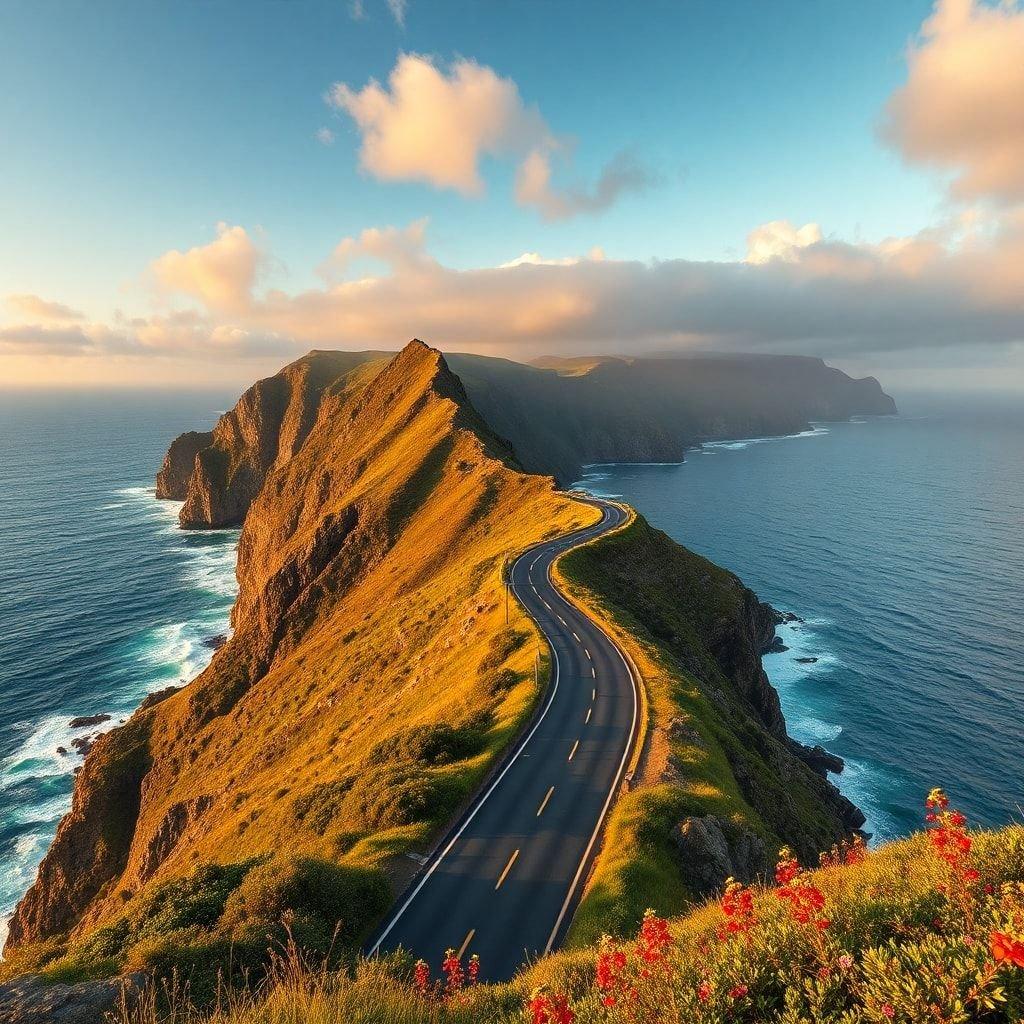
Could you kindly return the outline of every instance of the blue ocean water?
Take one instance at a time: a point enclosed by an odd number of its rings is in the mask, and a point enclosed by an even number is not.
[[[679,466],[592,466],[582,484],[596,492],[622,496],[675,539],[737,573],[761,598],[806,620],[779,630],[790,650],[764,658],[768,674],[779,690],[791,733],[806,743],[821,743],[846,759],[846,770],[835,781],[865,812],[876,840],[898,836],[921,825],[923,795],[934,785],[943,785],[974,822],[991,826],[1020,818],[1024,795],[1024,453],[1024,402],[897,398],[902,415],[819,426],[802,436],[704,445]]]
[[[29,884],[63,814],[69,809],[74,769],[82,761],[70,742],[112,726],[130,714],[147,693],[192,678],[213,656],[209,640],[228,629],[228,615],[236,590],[234,571],[237,530],[187,534],[177,529],[177,504],[154,499],[153,480],[169,441],[180,431],[210,425],[235,397],[210,393],[172,395],[0,393],[0,946],[9,912]],[[98,713],[113,716],[105,726],[70,730],[71,717]]]

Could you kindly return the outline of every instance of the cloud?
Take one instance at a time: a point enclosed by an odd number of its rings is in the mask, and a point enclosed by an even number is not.
[[[13,326],[0,328],[0,353],[7,354],[57,355],[66,356],[82,355],[93,350],[94,346],[87,333],[81,327],[49,327],[36,324],[19,324]]]
[[[323,126],[314,133],[314,138],[323,145],[330,146],[334,144],[335,140],[335,134],[328,126]]]
[[[408,4],[408,0],[387,0],[387,6],[394,20],[399,27],[403,28],[405,27]]]
[[[292,293],[277,288],[255,293],[250,275],[225,274],[245,284],[232,290],[232,310],[224,310],[223,288],[193,287],[201,306],[139,318],[117,318],[113,324],[23,325],[0,330],[0,350],[9,353],[190,359],[209,363],[289,357],[309,348],[392,348],[414,335],[444,347],[522,357],[545,354],[707,350],[806,353],[863,362],[867,356],[909,366],[922,359],[974,365],[998,352],[1024,351],[1024,208],[995,215],[971,211],[919,235],[855,244],[827,237],[816,223],[797,227],[782,220],[761,225],[749,234],[747,260],[725,262],[617,260],[596,249],[583,256],[558,257],[529,251],[499,266],[459,270],[442,264],[429,252],[426,221],[372,228],[341,240],[320,269],[324,285]],[[217,240],[179,255],[203,254],[240,229],[220,227]]]
[[[364,0],[352,0],[349,4],[349,14],[353,21],[362,21],[366,20],[367,16],[365,8]]]
[[[621,153],[606,166],[592,190],[577,186],[563,191],[552,186],[552,155],[567,155],[569,142],[554,135],[537,109],[525,105],[515,82],[469,59],[456,60],[446,72],[425,55],[401,54],[384,87],[374,79],[358,91],[343,83],[334,83],[327,96],[329,104],[351,116],[361,133],[360,163],[364,170],[383,181],[420,181],[470,197],[482,196],[485,189],[480,167],[484,158],[511,158],[520,162],[515,193],[520,204],[536,206],[546,219],[553,220],[604,210],[626,192],[646,189],[655,179],[631,156]]]
[[[151,269],[158,284],[169,293],[179,293],[196,298],[212,309],[226,311],[245,307],[250,300],[252,288],[263,259],[262,254],[244,228],[220,223],[217,228],[218,236],[213,242],[186,251],[171,250],[153,262]]]
[[[800,250],[822,241],[822,234],[819,224],[809,223],[797,228],[788,221],[780,220],[761,225],[748,234],[747,241],[747,249],[746,263],[763,264],[778,259],[793,263],[800,258]]]
[[[614,260],[598,250],[584,257],[552,258],[529,252],[501,266],[462,270],[444,266],[426,251],[425,224],[373,229],[341,242],[329,262],[328,286],[292,294],[275,289],[256,299],[240,319],[253,330],[295,339],[298,346],[390,346],[415,333],[443,346],[516,353],[709,349],[783,351],[846,355],[979,344],[1008,345],[1024,340],[1024,217],[962,218],[920,235],[863,245],[825,239],[818,225],[765,224],[750,234],[751,259],[740,262],[699,262],[680,259],[650,262]],[[384,266],[378,274],[352,272],[368,258]]]
[[[1024,201],[1024,8],[1015,0],[1008,0],[995,6],[976,0],[938,0],[931,17],[923,24],[919,40],[908,50],[908,80],[888,101],[881,134],[910,162],[930,165],[953,173],[952,194],[957,199],[988,198],[1003,202]]]
[[[605,167],[593,189],[589,190],[579,187],[560,190],[551,187],[551,165],[549,155],[541,150],[533,150],[520,166],[516,183],[516,197],[521,204],[537,206],[545,220],[554,221],[567,219],[582,213],[595,213],[606,209],[615,203],[622,194],[629,192],[642,192],[657,182],[655,176],[628,154],[620,153]]]
[[[34,294],[17,294],[8,296],[6,304],[15,314],[29,319],[36,322],[41,321],[79,321],[85,319],[84,314],[61,303],[48,301]]]

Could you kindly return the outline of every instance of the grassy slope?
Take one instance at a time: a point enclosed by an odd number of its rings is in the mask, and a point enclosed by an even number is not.
[[[617,801],[609,823],[602,854],[573,923],[570,941],[576,945],[592,942],[603,933],[625,934],[634,930],[647,906],[663,914],[678,914],[695,899],[680,877],[679,856],[670,839],[671,829],[687,816],[713,815],[761,835],[769,855],[786,842],[824,850],[835,838],[834,818],[819,805],[814,782],[803,765],[786,763],[787,779],[782,778],[772,758],[785,757],[737,696],[713,652],[723,622],[736,622],[743,614],[744,590],[732,574],[684,549],[637,515],[626,529],[569,553],[559,561],[556,573],[580,602],[593,613],[631,655],[645,681],[650,700],[647,745],[634,788]],[[661,781],[669,756],[682,777]],[[743,768],[746,796],[737,783],[736,767]],[[675,739],[668,736],[667,725],[675,721]],[[778,818],[776,808],[786,807],[786,820]]]
[[[195,1024],[417,1024],[519,1024],[531,1018],[525,1006],[538,986],[568,996],[576,1024],[637,1024],[651,1022],[706,1024],[903,1024],[967,1022],[1009,1024],[1024,1014],[1024,970],[1005,964],[994,971],[988,947],[992,930],[1024,936],[1024,827],[1014,826],[997,832],[975,833],[971,858],[981,877],[967,903],[946,899],[939,890],[950,878],[921,835],[885,846],[860,863],[817,869],[805,878],[821,892],[829,925],[825,933],[794,923],[785,906],[768,888],[754,890],[754,924],[748,935],[724,943],[717,934],[724,920],[719,904],[706,904],[670,922],[672,941],[662,968],[656,968],[650,981],[631,975],[639,995],[620,997],[614,1007],[603,1006],[595,982],[596,947],[577,949],[548,956],[507,985],[481,986],[453,1000],[425,1000],[412,990],[407,968],[381,961],[360,963],[354,971],[338,974],[285,964],[275,983],[263,991],[239,993],[215,1013],[175,1016]],[[155,1024],[168,1019],[143,1009],[129,1024]]]
[[[51,973],[102,973],[114,967],[160,964],[170,941],[204,956],[210,943],[247,937],[246,927],[273,924],[275,912],[327,864],[347,869],[345,877],[325,876],[324,892],[355,893],[367,903],[360,925],[382,912],[372,879],[384,871],[399,884],[412,865],[403,853],[426,848],[528,717],[539,695],[532,673],[540,638],[522,613],[506,628],[500,567],[504,557],[546,536],[594,521],[596,510],[555,493],[546,479],[524,475],[507,465],[507,454],[463,406],[448,380],[437,384],[434,356],[413,359],[390,378],[385,370],[364,390],[339,390],[299,457],[268,484],[274,502],[249,513],[240,558],[253,567],[244,577],[234,637],[197,682],[139,717],[147,723],[149,766],[137,825],[123,871],[104,886],[69,945],[59,938],[46,944],[45,957],[67,950]],[[292,605],[265,673],[253,668],[266,660],[265,605],[284,573],[316,547],[324,522],[358,508],[358,523],[333,558]],[[149,842],[174,806],[205,797],[214,803],[149,879],[140,877]],[[185,880],[209,863],[227,866],[234,873],[210,886],[226,890],[197,914],[187,910],[198,886]],[[247,902],[235,895],[254,863],[267,875]],[[35,950],[19,952],[7,974],[39,962]],[[119,754],[118,732],[98,753],[99,763]],[[164,913],[168,899],[183,912]],[[298,874],[295,858],[311,858]],[[310,911],[330,917],[330,906]]]

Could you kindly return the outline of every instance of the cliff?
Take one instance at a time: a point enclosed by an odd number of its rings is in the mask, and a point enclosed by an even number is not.
[[[533,668],[538,639],[528,619],[505,627],[500,566],[508,552],[594,520],[597,512],[554,491],[550,479],[523,474],[508,446],[483,423],[439,353],[415,341],[366,379],[318,387],[308,363],[289,370],[297,394],[263,381],[217,427],[215,442],[271,423],[273,443],[253,446],[233,478],[267,464],[266,484],[250,508],[239,543],[240,594],[233,614],[234,635],[192,685],[150,703],[95,744],[77,781],[73,807],[10,924],[8,951],[54,938],[80,956],[96,933],[122,959],[164,921],[168,900],[191,905],[190,884],[221,893],[209,943],[229,941],[239,964],[247,941],[265,952],[267,930],[277,927],[271,892],[342,892],[348,944],[386,905],[387,875],[410,863],[399,856],[426,843],[469,793],[533,708],[537,692]],[[315,915],[337,913],[317,904],[305,933],[315,948],[331,948],[331,926]],[[200,883],[186,882],[197,865],[211,865]],[[260,887],[260,898],[234,896],[245,885]]]
[[[816,358],[772,356],[722,356],[624,359],[550,360],[538,367],[490,357],[458,354],[447,356],[449,368],[461,378],[470,401],[493,430],[509,441],[523,469],[554,477],[564,485],[578,478],[584,464],[606,462],[681,462],[686,449],[705,440],[792,433],[806,428],[810,420],[842,420],[856,414],[894,414],[896,406],[873,378],[854,380]],[[158,495],[185,501],[180,520],[186,527],[239,525],[270,469],[282,465],[302,448],[325,394],[362,386],[388,362],[384,353],[313,352],[251,388],[219,422],[205,446],[199,433],[182,435],[172,445],[158,480]]]
[[[519,612],[506,627],[500,568],[508,553],[594,520],[596,511],[555,491],[549,478],[523,472],[516,453],[484,417],[441,353],[414,341],[389,361],[366,360],[333,377],[332,354],[315,354],[249,391],[196,457],[190,490],[216,450],[233,471],[198,490],[226,510],[266,472],[244,520],[238,551],[239,590],[232,637],[193,684],[149,700],[126,724],[97,741],[77,781],[74,804],[11,923],[7,951],[13,973],[51,964],[54,971],[152,970],[258,970],[287,910],[301,944],[327,956],[351,948],[382,911],[413,863],[402,855],[427,848],[531,714],[540,692],[532,670],[541,644],[532,623]],[[634,795],[670,793],[647,843],[665,845],[700,812],[752,835],[765,847],[785,841],[808,853],[831,844],[858,823],[855,811],[789,747],[777,697],[760,668],[760,651],[773,626],[772,613],[732,576],[680,547],[638,519],[631,528],[579,553],[576,584],[663,653],[650,678],[657,704],[656,727],[670,733],[678,756],[689,758],[691,731],[710,760],[694,756],[671,782],[645,776]],[[691,855],[672,860],[670,891],[700,892],[684,878]],[[641,849],[610,837],[605,857],[641,861]],[[704,858],[713,884],[722,882],[721,865]],[[692,793],[718,793],[710,804]]]

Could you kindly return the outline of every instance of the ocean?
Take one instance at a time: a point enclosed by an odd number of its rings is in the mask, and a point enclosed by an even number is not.
[[[622,496],[671,537],[737,573],[762,599],[804,620],[778,628],[788,651],[765,656],[764,665],[780,695],[791,735],[808,744],[819,743],[846,759],[845,771],[832,779],[865,813],[876,843],[920,827],[927,790],[942,785],[974,824],[993,826],[1022,818],[1024,747],[1024,404],[1017,400],[897,397],[902,415],[819,425],[798,436],[705,444],[678,465],[590,466],[580,485],[600,494]]]
[[[780,690],[791,732],[806,742],[820,742],[848,761],[839,784],[865,811],[877,840],[902,834],[919,825],[924,792],[943,784],[976,823],[995,825],[1020,815],[1024,732],[1024,413],[1019,405],[929,406],[902,401],[903,416],[820,426],[800,437],[709,444],[678,466],[591,466],[584,483],[596,491],[621,495],[678,540],[738,573],[763,598],[805,620],[780,629],[789,650],[764,659],[770,678]],[[128,716],[147,693],[194,677],[211,658],[213,639],[225,633],[236,588],[234,566],[237,530],[184,533],[176,528],[177,505],[154,498],[153,480],[169,441],[182,430],[208,428],[236,396],[206,392],[198,394],[0,394],[0,923],[30,883],[70,799],[78,755],[70,741],[95,734],[97,727],[69,728],[75,715],[110,714],[106,729]]]
[[[30,883],[63,815],[70,807],[74,768],[83,762],[71,741],[92,736],[126,718],[149,692],[192,679],[211,659],[213,638],[225,634],[236,589],[234,571],[237,530],[184,533],[177,528],[178,503],[155,500],[154,477],[170,440],[183,430],[208,427],[238,396],[223,394],[50,394],[0,393],[0,946],[4,940],[8,915]],[[104,725],[70,729],[73,716],[110,714]]]

